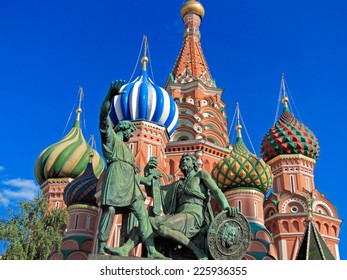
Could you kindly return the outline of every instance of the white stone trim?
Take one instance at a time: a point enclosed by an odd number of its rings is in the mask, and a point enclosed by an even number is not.
[[[305,202],[298,198],[291,198],[287,200],[282,204],[281,213],[286,213],[284,212],[287,205],[292,202],[297,202],[301,205],[303,206],[305,212],[307,212],[307,206]]]
[[[315,201],[312,206],[312,210],[314,211],[317,205],[323,205],[326,210],[328,210],[329,213],[331,217],[334,217],[333,211],[332,210],[328,204],[322,201],[318,201],[320,200],[316,201]]]

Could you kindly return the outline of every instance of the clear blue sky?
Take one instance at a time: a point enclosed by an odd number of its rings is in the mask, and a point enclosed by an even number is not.
[[[86,139],[95,134],[99,152],[98,116],[99,108],[111,81],[121,79],[128,81],[134,71],[143,35],[148,35],[151,64],[156,84],[164,86],[182,45],[183,33],[183,23],[179,13],[183,0],[169,1],[150,0],[144,1],[112,0],[51,0],[19,1],[2,1],[0,11],[0,125],[1,129],[0,162],[0,215],[5,215],[7,206],[13,208],[18,199],[30,199],[39,188],[33,172],[36,159],[43,149],[60,140],[71,128],[75,113],[64,132],[70,113],[76,109],[76,100],[79,86],[83,86],[85,94],[83,105],[83,131]],[[302,0],[250,0],[208,1],[203,2],[206,12],[201,27],[201,43],[209,68],[219,87],[224,89],[223,100],[228,104],[227,113],[231,122],[237,101],[240,105],[241,112],[253,145],[258,155],[262,138],[275,121],[282,72],[285,74],[291,100],[297,108],[292,112],[317,135],[321,148],[315,171],[315,185],[336,207],[341,219],[346,218],[345,195],[346,178],[344,145],[347,134],[346,118],[347,36],[347,0],[322,1]],[[347,230],[344,223],[340,235],[340,253],[342,259],[347,259]]]

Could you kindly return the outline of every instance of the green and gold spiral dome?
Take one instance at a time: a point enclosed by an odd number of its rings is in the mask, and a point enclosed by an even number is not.
[[[74,125],[67,135],[61,140],[43,150],[36,161],[35,168],[35,176],[37,181],[40,185],[48,179],[67,178],[75,178],[84,172],[89,162],[89,154],[92,148],[86,141],[82,133],[80,126],[80,114],[82,110],[79,107],[76,112],[77,116]],[[97,177],[99,177],[104,169],[104,164],[103,160],[97,152],[93,149],[94,156],[92,162],[93,168]]]
[[[242,139],[241,132],[241,125],[237,125],[236,129],[238,132],[236,142],[230,154],[216,164],[212,171],[212,176],[221,190],[224,191],[237,188],[250,188],[257,189],[266,194],[272,186],[273,180],[273,175],[271,171],[270,166],[265,163],[263,159],[259,158],[248,150]]]

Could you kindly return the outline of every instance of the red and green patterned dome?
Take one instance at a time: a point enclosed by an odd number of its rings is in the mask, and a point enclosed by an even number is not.
[[[236,129],[238,130],[238,137],[231,153],[226,157],[217,163],[217,164],[212,171],[212,176],[221,190],[224,191],[237,188],[252,188],[257,189],[266,194],[272,186],[273,180],[273,175],[269,166],[263,160],[250,152],[245,145],[242,139],[240,130],[242,126],[238,125]]]
[[[318,158],[320,149],[317,138],[311,130],[295,118],[289,110],[287,104],[288,100],[285,96],[283,100],[284,104],[283,112],[280,118],[270,130],[266,134],[263,139],[261,146],[261,153],[262,157],[266,162],[279,155],[296,154],[307,156],[315,160]]]

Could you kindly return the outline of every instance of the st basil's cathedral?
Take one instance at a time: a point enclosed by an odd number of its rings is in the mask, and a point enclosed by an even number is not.
[[[200,41],[200,26],[205,14],[204,6],[196,0],[190,0],[183,3],[180,12],[184,25],[183,44],[165,85],[161,87],[152,81],[147,70],[146,37],[142,60],[142,68],[138,76],[131,82],[124,85],[125,94],[114,97],[110,115],[114,127],[120,120],[131,120],[136,128],[134,135],[127,144],[133,153],[140,175],[150,157],[158,157],[158,169],[162,174],[163,185],[184,177],[178,165],[182,154],[193,153],[197,159],[199,168],[207,170],[225,195],[230,205],[236,207],[247,219],[251,229],[251,240],[243,260],[282,260],[339,259],[339,230],[342,222],[333,204],[315,187],[314,176],[315,163],[319,156],[320,148],[317,138],[309,128],[295,118],[288,105],[290,100],[286,94],[284,78],[282,76],[282,113],[275,123],[264,135],[260,149],[260,159],[249,150],[244,141],[239,107],[237,107],[237,121],[235,127],[237,135],[235,143],[230,143],[225,104],[222,99],[223,89],[217,87],[207,64]],[[69,219],[60,250],[52,250],[51,260],[84,260],[97,253],[97,230],[100,217],[100,180],[106,167],[102,156],[96,151],[95,144],[87,142],[80,127],[81,105],[77,109],[74,125],[64,138],[43,150],[37,159],[34,174],[43,194],[48,196],[51,209],[68,209]],[[116,215],[107,244],[115,248],[122,244],[122,226],[125,222],[120,215]],[[133,256],[141,256],[142,249],[140,244],[132,252]],[[212,199],[211,203],[216,214],[220,211]],[[147,196],[146,205],[152,205],[152,198]],[[129,222],[134,223],[129,216]]]

